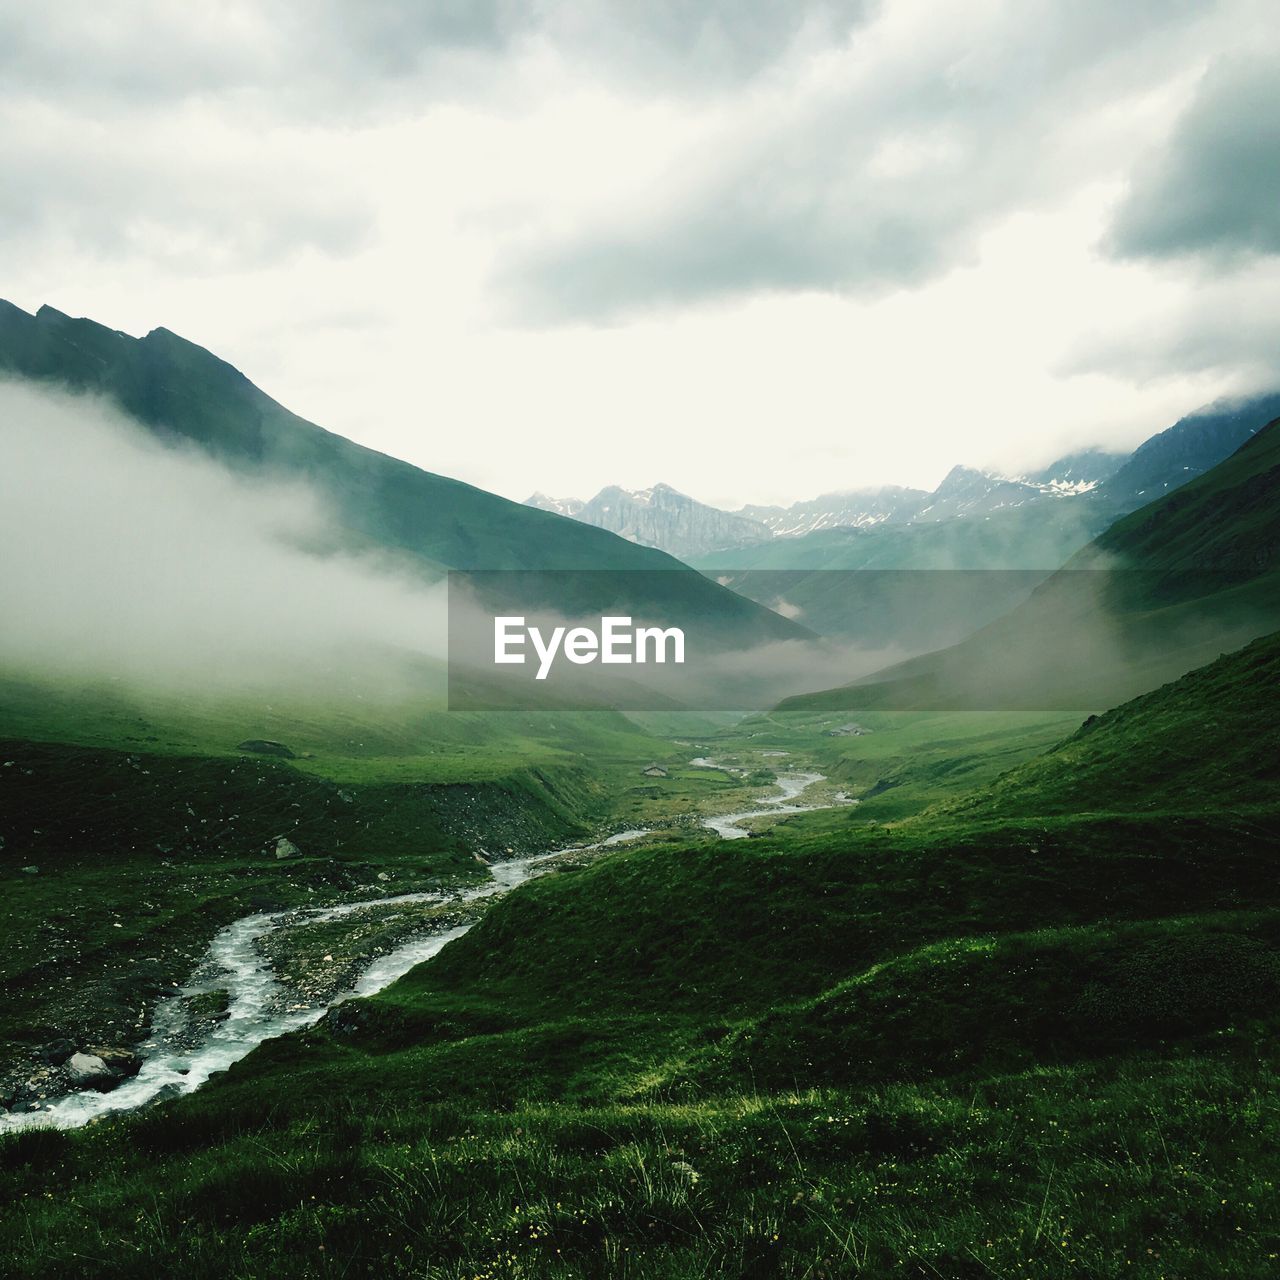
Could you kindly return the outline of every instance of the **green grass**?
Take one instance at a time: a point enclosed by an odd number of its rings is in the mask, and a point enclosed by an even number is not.
[[[525,1105],[506,1112],[381,1098],[314,1097],[304,1120],[251,1111],[232,1129],[197,1098],[178,1115],[142,1116],[119,1134],[33,1135],[5,1145],[0,1190],[27,1209],[0,1224],[14,1277],[175,1275],[492,1277],[893,1276],[924,1280],[976,1277],[1264,1277],[1275,1273],[1277,1081],[1274,1059],[1258,1061],[1249,1042],[1229,1041],[1206,1055],[1154,1054],[1122,1064],[1036,1070],[958,1087],[942,1082],[859,1091],[746,1092],[682,1104],[580,1107]]]
[[[1121,809],[1193,811],[1198,807],[1246,812],[1260,804],[1270,811],[1280,770],[1280,721],[1274,716],[1274,690],[1280,687],[1280,634],[1259,640],[1142,697],[1090,719],[1078,731],[1046,753],[999,778],[992,787],[952,806],[956,813],[974,817],[1012,812],[1070,814]]]
[[[1080,725],[1080,717],[1061,713],[968,711],[835,713],[775,711],[747,718],[733,728],[703,739],[711,755],[718,758],[745,749],[777,770],[793,767],[797,761],[808,761],[860,802],[858,807],[791,818],[789,824],[809,832],[842,830],[851,824],[894,820],[916,814],[941,800],[972,793],[1010,769],[1029,760],[1060,741]],[[830,731],[853,722],[870,731],[860,736],[832,737]],[[762,757],[759,752],[787,750],[787,757]]]
[[[86,1268],[101,1276],[796,1277],[1259,1277],[1274,1274],[1280,1249],[1276,1004],[1280,991],[1280,777],[1248,761],[1271,758],[1275,642],[1268,641],[1112,712],[1036,755],[1062,724],[1031,716],[868,716],[866,737],[829,739],[823,716],[773,713],[671,750],[672,777],[653,783],[617,766],[612,803],[639,809],[728,799],[742,784],[678,762],[705,751],[776,769],[815,763],[869,794],[864,805],[788,819],[757,840],[670,838],[535,880],[485,910],[471,931],[375,998],[344,1003],[310,1031],[268,1043],[193,1096],[67,1134],[25,1134],[0,1143],[0,1194],[19,1209],[0,1220],[0,1271],[41,1278]],[[1177,753],[1192,732],[1201,751]]]
[[[10,679],[0,688],[0,920],[7,942],[0,960],[0,1094],[6,1073],[45,1041],[66,1036],[80,1043],[128,1043],[138,1037],[157,993],[186,978],[217,928],[251,911],[426,889],[484,879],[472,851],[503,855],[554,847],[659,813],[639,770],[654,757],[676,763],[680,751],[612,712],[550,717],[504,713],[451,714],[408,702],[379,702],[346,696],[262,697],[143,692],[127,686]],[[240,752],[236,743],[258,737],[283,741],[299,755],[291,761]],[[302,851],[298,858],[277,861],[274,843],[283,834]]]

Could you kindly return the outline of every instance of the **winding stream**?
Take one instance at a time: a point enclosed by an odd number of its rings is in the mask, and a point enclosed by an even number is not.
[[[144,1061],[138,1073],[107,1093],[85,1090],[50,1099],[38,1111],[5,1113],[0,1108],[0,1131],[42,1126],[73,1129],[107,1113],[133,1109],[153,1101],[196,1090],[213,1075],[236,1063],[264,1041],[313,1025],[335,1004],[382,990],[472,927],[468,922],[443,931],[419,935],[372,959],[351,988],[330,1000],[311,1003],[279,982],[259,941],[278,930],[331,921],[362,911],[411,904],[464,903],[507,893],[526,881],[553,869],[558,860],[648,836],[645,830],[627,830],[593,843],[493,864],[490,884],[459,892],[423,892],[352,902],[325,908],[256,913],[231,923],[216,934],[189,984],[157,1003],[148,1039],[138,1049]],[[704,820],[704,825],[728,840],[751,834],[741,824],[756,817],[805,811],[828,806],[792,804],[808,786],[825,779],[818,773],[797,772],[777,775],[778,796],[761,800],[757,808]],[[224,989],[230,996],[223,1019],[193,1033],[187,998]],[[720,767],[699,759],[703,767]]]
[[[760,800],[759,807],[726,815],[705,819],[703,824],[725,839],[746,838],[752,833],[741,824],[757,817],[808,811],[825,806],[809,805],[798,805],[790,803],[812,784],[825,780],[823,774],[798,772],[777,775],[776,780],[780,795]]]

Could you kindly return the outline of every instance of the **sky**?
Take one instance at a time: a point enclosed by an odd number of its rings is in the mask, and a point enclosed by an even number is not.
[[[308,0],[228,0],[196,6],[153,0],[62,0],[54,6],[0,1],[0,295],[31,311],[45,303],[137,335],[161,325],[213,350],[297,413],[362,443],[519,500],[535,491],[586,498],[608,483],[641,488],[661,480],[716,506],[779,503],[887,482],[932,487],[957,462],[1021,473],[1082,445],[1127,449],[1209,400],[1280,385],[1280,33],[1272,0],[650,0]]]

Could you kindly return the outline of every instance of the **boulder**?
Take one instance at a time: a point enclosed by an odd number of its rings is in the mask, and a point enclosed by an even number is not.
[[[88,1055],[98,1057],[116,1076],[129,1077],[137,1074],[142,1064],[142,1058],[131,1050],[123,1047],[94,1047],[87,1051]]]
[[[108,1088],[117,1083],[119,1078],[100,1056],[76,1051],[65,1063],[70,1084],[75,1088]]]
[[[277,837],[275,848],[275,857],[280,860],[299,856],[301,852],[297,845],[284,836]]]

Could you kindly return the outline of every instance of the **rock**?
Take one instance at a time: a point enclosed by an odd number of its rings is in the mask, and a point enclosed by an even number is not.
[[[377,875],[377,879],[382,882],[387,882],[392,879],[391,875],[386,872],[379,872]]]
[[[39,874],[39,866],[31,865],[20,867],[21,872],[25,874],[34,875]]]
[[[65,1039],[58,1039],[41,1046],[37,1052],[39,1059],[43,1062],[53,1066],[59,1066],[66,1062],[75,1052],[75,1047],[72,1041]]]
[[[66,1061],[66,1068],[70,1083],[74,1088],[93,1088],[110,1087],[118,1082],[118,1077],[101,1057],[83,1052],[76,1052]]]
[[[250,739],[239,743],[236,749],[242,751],[276,756],[286,758],[296,758],[295,753],[287,745],[271,740]]]
[[[90,1055],[98,1058],[113,1072],[121,1077],[129,1077],[137,1074],[142,1064],[141,1057],[129,1049],[121,1047],[95,1047],[88,1051]]]
[[[297,845],[284,836],[277,837],[274,856],[278,859],[285,859],[299,856],[301,852]]]

